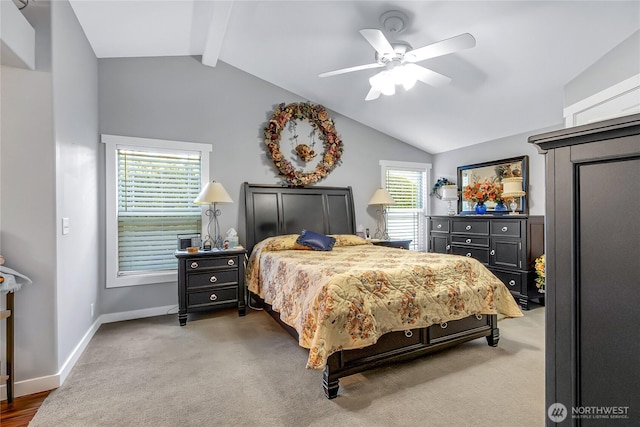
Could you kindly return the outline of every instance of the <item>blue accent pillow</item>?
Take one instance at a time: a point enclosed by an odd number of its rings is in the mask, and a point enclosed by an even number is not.
[[[320,251],[331,251],[335,243],[336,239],[333,237],[327,236],[323,234],[307,230],[302,230],[302,232],[296,241],[299,244]]]

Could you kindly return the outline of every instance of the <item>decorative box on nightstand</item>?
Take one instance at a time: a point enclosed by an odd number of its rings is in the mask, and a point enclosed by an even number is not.
[[[179,307],[178,317],[181,326],[186,325],[188,313],[226,307],[237,307],[240,316],[246,315],[244,275],[244,260],[246,249],[237,249],[206,251],[199,251],[195,253],[189,253],[185,251],[176,251],[175,255],[178,259],[178,285]]]
[[[413,240],[371,240],[371,243],[375,245],[382,246],[392,247],[402,249],[406,249],[408,250],[412,241]]]

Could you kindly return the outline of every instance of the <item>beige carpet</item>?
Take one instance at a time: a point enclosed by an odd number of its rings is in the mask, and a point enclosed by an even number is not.
[[[322,372],[305,370],[306,352],[266,313],[248,310],[247,316],[239,318],[235,309],[192,317],[185,327],[180,327],[176,315],[171,315],[102,325],[63,385],[46,399],[29,426],[345,426],[543,426],[545,420],[544,397],[544,307],[538,307],[524,313],[526,317],[499,321],[501,337],[498,348],[489,347],[483,338],[410,362],[342,378],[338,397],[331,401],[324,397],[321,385]]]

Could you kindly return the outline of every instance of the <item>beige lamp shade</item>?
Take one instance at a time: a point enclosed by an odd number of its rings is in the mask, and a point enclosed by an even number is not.
[[[225,203],[233,203],[233,201],[228,193],[220,183],[213,181],[208,183],[200,192],[196,199],[194,201],[195,204],[202,204]]]
[[[441,199],[446,201],[449,200],[458,200],[458,193],[457,186],[455,185],[446,185],[442,186],[442,194]]]
[[[381,188],[376,190],[369,202],[368,205],[391,205],[395,204],[395,200],[394,200],[386,189]]]

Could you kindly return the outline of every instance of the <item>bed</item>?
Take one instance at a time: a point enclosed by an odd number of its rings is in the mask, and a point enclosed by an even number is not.
[[[450,255],[423,253],[373,245],[355,235],[355,221],[351,187],[326,187],[292,188],[244,183],[246,240],[250,256],[246,271],[246,280],[250,298],[263,305],[269,314],[297,339],[301,346],[309,349],[308,368],[323,369],[323,389],[327,398],[336,398],[340,378],[393,362],[408,360],[470,340],[486,337],[489,346],[498,346],[497,313],[512,317],[522,316],[521,311],[502,282],[475,259]],[[306,229],[332,236],[336,239],[331,251],[309,250],[296,242],[301,231]]]

